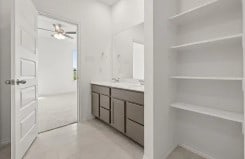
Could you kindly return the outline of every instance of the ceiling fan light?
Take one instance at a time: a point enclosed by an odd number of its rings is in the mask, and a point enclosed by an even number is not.
[[[59,40],[64,40],[66,38],[63,34],[59,33],[57,33],[53,35],[53,37]]]

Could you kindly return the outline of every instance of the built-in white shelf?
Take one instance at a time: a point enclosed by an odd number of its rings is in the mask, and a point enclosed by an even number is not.
[[[230,35],[232,36],[227,36],[219,38],[212,39],[200,41],[196,42],[188,43],[180,45],[172,46],[171,49],[178,50],[188,49],[198,47],[207,46],[217,44],[224,44],[224,45],[229,43],[236,42],[242,42],[242,38],[243,36],[241,32],[240,34]]]
[[[197,76],[173,76],[170,78],[175,79],[183,79],[198,80],[217,80],[232,81],[241,81],[244,79],[241,77],[213,77]]]
[[[194,8],[192,8],[188,10],[184,11],[169,18],[169,20],[175,23],[179,24],[185,21],[189,21],[194,19],[195,18],[199,17],[203,15],[212,14],[213,12],[217,12],[219,9],[223,9],[226,6],[228,6],[232,4],[232,0],[212,0],[208,2]]]
[[[236,122],[243,123],[244,120],[243,113],[239,113],[235,112],[227,111],[214,108],[211,108],[203,106],[194,105],[182,103],[175,103],[171,104],[171,107],[184,110],[193,112],[210,116],[215,117],[232,121]]]

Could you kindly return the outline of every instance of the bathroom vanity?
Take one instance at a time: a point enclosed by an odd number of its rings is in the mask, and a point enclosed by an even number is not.
[[[110,83],[98,83],[95,82],[91,83],[92,97],[92,114],[98,119],[110,125],[114,128],[130,138],[139,144],[144,146],[144,86],[138,86],[122,84]]]

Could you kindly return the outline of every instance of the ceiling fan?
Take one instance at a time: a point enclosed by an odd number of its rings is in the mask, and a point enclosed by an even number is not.
[[[57,39],[62,40],[66,38],[74,39],[73,38],[73,37],[69,35],[75,34],[77,33],[73,31],[65,32],[63,28],[62,30],[62,25],[60,24],[53,24],[54,30],[51,30],[43,28],[38,28],[38,29],[51,32],[54,34],[51,34],[51,36]]]

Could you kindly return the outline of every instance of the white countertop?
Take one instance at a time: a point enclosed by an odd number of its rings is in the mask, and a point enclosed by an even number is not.
[[[124,89],[133,91],[144,92],[144,85],[141,85],[137,83],[123,82],[114,82],[98,81],[92,81],[91,84],[94,84],[104,86],[115,88]]]

